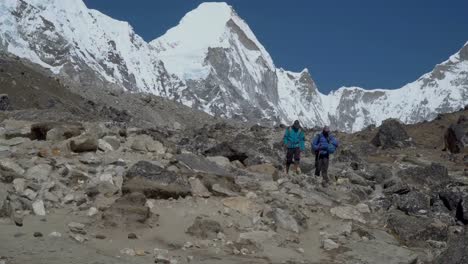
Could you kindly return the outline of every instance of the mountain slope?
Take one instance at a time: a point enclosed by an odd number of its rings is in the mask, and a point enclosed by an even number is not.
[[[148,43],[135,33],[128,23],[115,20],[95,10],[89,10],[81,0],[5,0],[0,3],[0,50],[28,59],[78,84],[84,94],[91,89],[115,88],[133,92],[143,92],[163,96],[216,116],[259,122],[288,123],[299,118],[308,127],[330,124],[335,128],[347,131],[355,131],[393,116],[407,123],[412,123],[435,117],[439,113],[457,110],[468,102],[467,67],[467,46],[432,71],[416,81],[396,90],[366,90],[354,87],[340,89],[327,95],[320,94],[308,70],[296,73],[276,68],[271,57],[244,20],[239,17],[232,7],[224,3],[205,3],[187,14],[176,27],[170,29],[162,36]]]
[[[437,114],[457,111],[468,104],[468,41],[459,52],[453,55],[446,61],[438,65],[429,73],[425,74],[415,81],[406,85],[399,89],[391,90],[378,89],[372,90],[366,90],[357,87],[341,88],[327,95],[322,95],[328,114],[329,122],[335,127],[341,130],[354,131],[359,130],[371,124],[379,124],[387,118],[397,118],[406,123],[414,123],[435,118]]]

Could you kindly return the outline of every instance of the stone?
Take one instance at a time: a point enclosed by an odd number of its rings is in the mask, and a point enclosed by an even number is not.
[[[445,149],[449,150],[450,152],[455,154],[459,153],[463,153],[468,145],[468,119],[460,117],[459,121],[455,124],[450,125],[446,132],[445,131],[444,137]]]
[[[93,216],[97,215],[98,211],[99,210],[95,207],[92,207],[88,210],[87,214],[89,217],[93,217]]]
[[[37,238],[38,237],[43,237],[43,234],[40,232],[34,232],[33,236]]]
[[[123,248],[125,249],[120,250],[120,253],[124,255],[133,256],[137,255],[136,254],[134,249],[127,248]]]
[[[33,199],[34,201],[37,196],[37,193],[29,188],[25,190],[22,195],[23,196],[27,198],[32,201]]]
[[[346,251],[343,255],[343,263],[347,263],[347,260],[351,259],[356,262],[352,263],[374,263],[397,264],[401,264],[418,263],[419,258],[417,253],[405,247],[398,246],[398,242],[388,242],[375,239],[376,240],[362,241],[355,241],[351,243],[346,244],[345,247],[351,249]]]
[[[356,209],[361,213],[371,213],[370,209],[368,205],[363,203],[360,203],[356,205]]]
[[[78,153],[87,152],[93,152],[97,151],[98,147],[98,139],[96,136],[89,134],[84,134],[78,137],[71,138],[69,143],[70,145],[70,149],[74,152]]]
[[[295,218],[287,211],[279,208],[275,208],[272,213],[272,217],[275,222],[276,226],[285,230],[290,231],[295,233],[299,233],[299,226]]]
[[[223,187],[219,184],[218,185],[217,183],[212,185],[212,189],[213,193],[219,196],[223,196],[230,197],[238,196],[238,194],[228,189]]]
[[[413,214],[417,213],[421,210],[427,210],[429,209],[431,205],[430,196],[427,195],[421,192],[415,191],[413,191],[406,194],[401,195],[396,197],[397,199],[397,205],[398,209],[408,214]]]
[[[85,225],[81,223],[74,222],[70,222],[68,225],[69,230],[73,233],[85,235],[86,233],[85,229]]]
[[[83,243],[87,241],[88,239],[87,237],[77,234],[70,234],[70,238],[71,238],[79,243]]]
[[[211,194],[208,190],[199,179],[193,177],[188,179],[191,187],[191,191],[193,196],[207,198],[211,196]]]
[[[0,159],[0,176],[3,182],[7,182],[7,183],[11,182],[15,179],[17,178],[21,178],[25,172],[25,170],[12,160],[8,159]]]
[[[151,215],[150,208],[146,206],[146,197],[141,193],[135,192],[133,193],[129,193],[119,198],[107,209],[103,212],[102,217],[105,225],[113,227],[121,225],[128,225],[143,224],[149,219]]]
[[[68,204],[74,202],[75,198],[74,194],[70,193],[68,194],[63,198],[63,202],[66,204]]]
[[[277,180],[279,176],[278,175],[278,170],[271,164],[257,164],[259,165],[254,165],[247,167],[247,171],[248,170],[252,172],[261,174],[269,176],[270,180]]]
[[[207,157],[208,160],[215,163],[219,166],[222,167],[227,168],[231,167],[231,163],[229,159],[225,157],[221,156],[211,156]]]
[[[58,238],[62,237],[62,234],[58,232],[54,231],[52,232],[47,236],[49,237]]]
[[[427,240],[447,241],[448,235],[448,226],[437,219],[424,218],[407,215],[400,211],[396,210],[391,212],[388,216],[387,223],[387,227],[402,241],[409,246],[423,246]]]
[[[173,128],[176,130],[181,130],[182,129],[182,125],[178,122],[174,122],[173,124]]]
[[[109,152],[114,151],[114,150],[113,146],[106,141],[102,139],[99,139],[98,142],[98,149],[104,152]]]
[[[153,139],[153,138],[148,135],[137,135],[133,140],[131,147],[133,150],[143,152],[154,152],[155,154],[162,155],[166,152],[166,149],[162,143]]]
[[[249,231],[251,232],[240,233],[239,235],[239,239],[242,240],[249,240],[255,244],[257,244],[261,245],[277,236],[277,233],[272,231]]]
[[[64,140],[81,135],[84,130],[84,128],[81,123],[56,122],[43,122],[39,123],[31,124],[31,138],[35,140],[61,141]]]
[[[355,208],[351,206],[339,206],[330,209],[331,214],[342,219],[356,221],[365,224],[366,222],[363,217],[361,213]]]
[[[46,214],[46,213],[43,201],[41,200],[36,200],[36,201],[32,203],[33,213],[34,211],[35,215],[41,216],[45,216]]]
[[[278,189],[278,183],[277,183],[274,181],[261,181],[260,184],[260,189],[264,192],[270,192],[277,191]]]
[[[200,172],[217,175],[230,175],[225,169],[218,165],[214,162],[210,161],[206,158],[201,156],[199,156],[192,154],[180,154],[175,156],[175,157],[178,161],[180,163],[184,165],[192,170],[196,172]]]
[[[194,222],[186,231],[186,233],[192,236],[202,239],[212,239],[217,238],[217,234],[222,231],[221,225],[216,221],[209,219],[204,219],[200,217],[197,217]]]
[[[23,193],[25,191],[25,187],[26,183],[25,179],[22,178],[18,178],[13,180],[13,184],[14,188],[17,193]]]
[[[34,180],[38,182],[43,182],[47,181],[53,169],[50,165],[46,164],[40,164],[35,166],[28,169],[25,174],[25,178],[27,179]]]
[[[245,215],[251,216],[255,216],[259,214],[261,212],[262,208],[261,206],[257,204],[253,201],[245,197],[239,197],[241,196],[237,197],[232,197],[223,199],[222,202],[224,206],[237,211]]]
[[[338,244],[334,241],[330,239],[326,239],[322,241],[322,248],[328,251],[331,250],[339,248],[339,244]]]
[[[9,201],[7,200],[8,196],[8,190],[6,185],[1,182],[0,183],[0,218],[2,217],[6,217],[10,216],[11,212],[9,204]]]
[[[147,161],[139,161],[128,170],[122,187],[123,193],[138,192],[143,193],[148,198],[161,199],[184,197],[191,194],[191,187],[187,178],[183,175],[168,171],[160,166]]]
[[[399,148],[408,147],[412,145],[411,139],[406,131],[404,126],[399,120],[395,119],[388,119],[383,121],[376,135],[372,140],[371,143],[377,147],[382,147],[383,149],[394,148]]]
[[[436,264],[461,264],[468,263],[468,230],[466,227],[463,232],[456,234],[451,235],[448,241],[446,249],[443,253],[438,256],[434,262]]]
[[[128,239],[138,239],[137,235],[134,233],[129,233],[128,235]]]
[[[138,256],[144,256],[146,255],[146,251],[142,249],[135,249],[135,255]]]
[[[11,107],[10,100],[8,94],[0,94],[0,111],[3,111],[12,110],[12,105]]]
[[[118,137],[114,136],[105,136],[105,137],[101,139],[111,146],[114,151],[119,149],[121,144],[121,143]]]
[[[396,174],[402,181],[408,184],[419,186],[426,185],[431,185],[440,183],[445,181],[449,179],[448,170],[445,166],[437,163],[433,163],[428,166],[421,166],[411,167],[400,171]]]

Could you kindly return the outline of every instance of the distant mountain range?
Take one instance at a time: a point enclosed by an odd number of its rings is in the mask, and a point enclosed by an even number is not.
[[[256,37],[245,21],[238,16],[232,7],[224,3],[204,3],[184,16],[178,25],[170,29],[162,36],[148,43],[138,36],[127,22],[117,21],[95,10],[89,10],[81,0],[2,0],[0,4],[0,51],[7,52],[32,61],[77,84],[84,89],[123,89],[129,92],[144,92],[166,97],[217,116],[260,122],[289,123],[299,118],[305,126],[311,127],[329,124],[334,128],[345,131],[356,131],[372,124],[379,124],[387,118],[397,118],[406,123],[412,123],[434,118],[437,114],[458,110],[468,104],[468,42],[455,54],[415,81],[395,90],[367,90],[357,87],[343,87],[327,95],[321,94],[307,69],[297,73],[277,68],[269,54]]]

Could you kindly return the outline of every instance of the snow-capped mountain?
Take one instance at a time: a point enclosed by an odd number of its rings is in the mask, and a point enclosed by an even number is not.
[[[146,92],[170,98],[214,115],[253,121],[270,121],[287,123],[299,118],[307,127],[329,124],[341,130],[354,131],[390,117],[396,117],[405,122],[411,123],[434,117],[438,113],[456,110],[468,103],[468,49],[467,45],[459,52],[413,83],[396,90],[366,90],[359,88],[342,88],[327,95],[321,94],[307,69],[298,73],[276,68],[271,57],[244,20],[239,17],[231,6],[224,3],[205,3],[185,15],[177,26],[169,30],[162,36],[148,43],[135,33],[128,23],[115,20],[95,10],[89,10],[81,0],[1,0],[0,5],[0,51],[5,51],[39,64],[87,89],[120,88],[130,92]]]

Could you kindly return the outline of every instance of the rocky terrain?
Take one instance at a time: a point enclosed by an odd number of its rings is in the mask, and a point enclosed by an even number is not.
[[[307,151],[301,166],[303,175],[286,175],[283,171],[282,127],[266,127],[217,119],[158,97],[139,94],[88,93],[79,95],[71,88],[38,67],[16,58],[5,56],[0,61],[0,238],[0,263],[305,263],[426,263],[455,264],[468,263],[468,148],[468,110],[438,116],[434,121],[408,125],[389,119],[377,128],[371,126],[360,132],[351,134],[335,132],[342,145],[331,161],[330,173],[336,183],[326,189],[321,187],[321,179],[313,176],[313,155]],[[306,130],[306,137],[309,141],[318,131]]]

